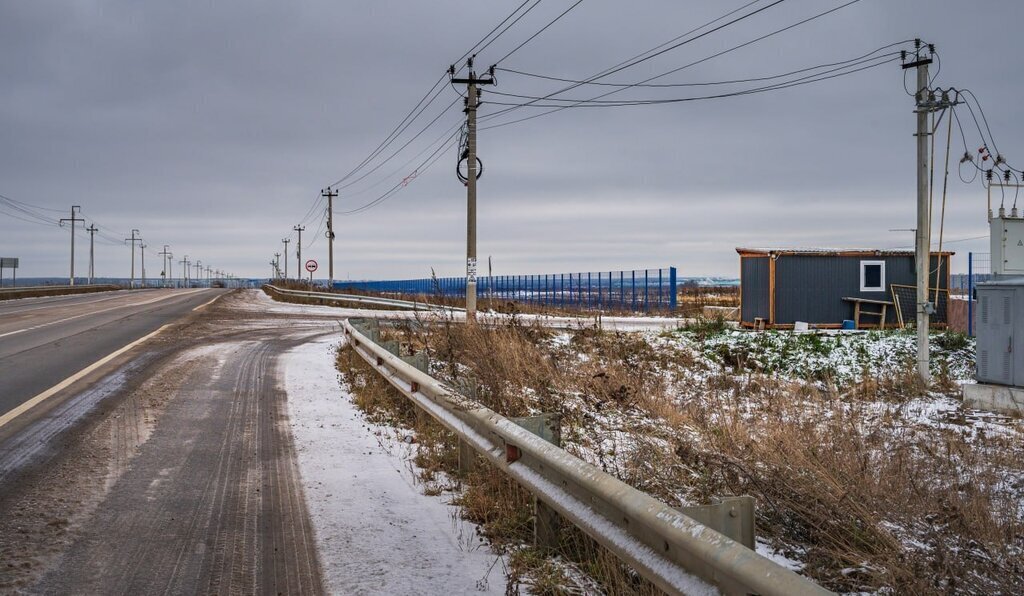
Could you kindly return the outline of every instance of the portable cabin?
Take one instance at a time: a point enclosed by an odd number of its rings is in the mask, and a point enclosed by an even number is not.
[[[916,313],[916,273],[914,252],[910,250],[810,248],[736,248],[740,258],[740,276],[741,324],[746,327],[792,328],[797,321],[819,328],[840,328],[845,321],[855,321],[858,328],[894,327],[913,323]],[[932,252],[930,260],[930,301],[936,305],[931,322],[945,324],[950,279],[949,266],[952,252]]]

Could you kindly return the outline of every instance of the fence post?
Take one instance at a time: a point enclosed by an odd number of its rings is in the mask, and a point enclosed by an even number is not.
[[[588,276],[587,291],[586,302],[587,308],[589,311],[592,307],[592,273],[588,271]]]
[[[636,301],[637,303],[636,284],[636,272],[634,269],[631,273],[632,281],[631,289],[632,309],[633,312],[636,312],[637,308]]]
[[[644,296],[644,312],[649,314],[649,270],[645,269],[644,274],[644,289],[645,293]]]
[[[671,295],[670,296],[670,308],[673,313],[676,311],[678,298],[677,293],[677,271],[676,267],[670,267],[669,272],[669,282]]]
[[[973,337],[973,275],[973,252],[969,252],[968,255],[968,318],[968,336]]]
[[[625,310],[624,299],[624,272],[620,270],[620,310]]]

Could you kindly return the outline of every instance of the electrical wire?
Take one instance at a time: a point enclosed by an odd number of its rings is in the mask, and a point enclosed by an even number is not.
[[[493,63],[495,65],[499,64],[514,54],[527,44],[553,25],[559,20],[579,5],[584,0],[578,0],[543,27],[502,57]]]
[[[366,211],[382,203],[402,189],[406,187],[410,181],[420,176],[426,171],[443,155],[443,151],[455,145],[451,142],[456,136],[454,133],[448,137],[446,142],[441,144],[435,151],[422,162],[415,169],[410,175],[397,183],[385,192],[371,201],[356,208],[343,211],[336,211],[335,215],[352,215]]]
[[[461,63],[478,47],[483,43],[496,31],[523,8],[531,0],[524,0],[517,8],[500,22],[489,32],[475,44],[463,55],[451,64],[457,64]]]
[[[657,51],[649,51],[642,54],[637,58],[631,59],[603,71],[597,75],[587,78],[587,82],[597,80],[639,64],[671,51],[744,20],[780,4],[786,0],[776,0],[770,4],[739,16],[720,25],[691,37],[666,45],[662,44]],[[538,101],[547,99],[579,87],[582,83],[572,84],[539,99],[519,105],[515,105],[499,112],[485,116],[481,120],[492,118],[522,107],[526,107]],[[698,31],[710,25],[706,24],[693,30]],[[720,17],[709,23],[714,23],[724,19]],[[735,14],[741,8],[729,14]],[[689,35],[685,33],[682,37]],[[855,2],[860,0],[851,0]]]
[[[851,1],[834,8],[818,13],[800,21],[724,50],[688,64],[648,78],[638,82],[643,84],[696,65],[759,42],[825,16],[854,4],[860,0],[851,0]],[[481,131],[519,123],[553,113],[565,109],[564,105],[548,111],[518,119],[482,127]],[[488,120],[524,106],[520,105],[507,108],[481,118]],[[626,89],[622,88],[597,96],[591,99],[599,99]],[[715,29],[719,30],[723,27],[735,21],[731,21]],[[743,10],[748,4],[730,14]],[[589,81],[605,76],[591,77]],[[720,17],[711,23],[721,20],[726,17]],[[762,7],[759,11],[770,7],[774,5]],[[747,13],[744,17],[748,16],[754,13]],[[615,71],[607,71],[608,75]],[[557,92],[550,95],[556,95],[561,92]],[[565,90],[571,89],[568,86]]]
[[[484,45],[478,49],[474,55],[477,55],[481,53],[499,38],[520,20],[540,4],[541,0],[535,0],[531,6],[510,23],[498,34]]]
[[[570,83],[579,83],[596,86],[619,87],[627,88],[631,87],[642,88],[670,88],[712,86],[767,81],[803,73],[814,70],[844,65],[866,59],[884,50],[912,42],[914,40],[905,40],[883,46],[861,56],[842,61],[811,66],[779,74],[750,78],[715,81],[680,83],[618,83],[593,81],[589,82],[543,75],[506,68],[498,68],[499,71],[540,79]],[[896,55],[900,52],[893,52],[885,55]]]
[[[896,61],[897,57],[883,57],[865,65],[850,70],[843,69],[839,72],[829,71],[834,73],[827,76],[823,73],[806,76],[798,79],[765,86],[717,94],[676,98],[627,100],[605,103],[583,100],[569,105],[551,104],[535,104],[528,107],[545,108],[555,108],[551,111],[572,108],[597,108],[668,104],[726,98],[780,90],[848,75]],[[528,119],[524,118],[519,120],[483,128],[485,129],[494,128]],[[498,105],[524,105],[505,102],[488,101],[488,103]],[[551,112],[544,112],[535,116],[543,115]]]
[[[894,61],[897,53],[891,53],[886,55],[874,57],[849,64],[789,81],[785,81],[771,85],[753,88],[753,90],[771,89],[777,86],[813,79],[822,75],[841,71],[855,66],[859,66],[881,60],[875,64],[871,64],[872,67]],[[563,101],[575,104],[567,107],[575,107],[586,104],[599,106],[604,105],[616,106],[623,105],[633,105],[666,102],[675,100],[665,99],[604,100],[573,98],[552,98],[548,101]],[[492,94],[517,98],[532,99],[540,99],[534,96],[515,94],[491,91]],[[725,97],[737,91],[728,93],[704,96],[697,96],[701,98],[710,98]],[[529,107],[545,107],[538,103]],[[779,78],[778,76],[762,78],[767,79]],[[795,72],[803,72],[814,68],[810,68]],[[688,100],[694,98],[679,98]]]
[[[416,105],[374,150],[355,167],[341,178],[328,186],[333,188],[344,182],[374,159],[396,140],[437,98],[444,89],[443,82],[447,76],[443,74],[438,80]]]

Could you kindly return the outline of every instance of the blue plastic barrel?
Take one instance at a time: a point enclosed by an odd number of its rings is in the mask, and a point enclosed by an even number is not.
[[[855,329],[855,324],[853,320],[843,320],[841,329],[846,330],[851,330]]]

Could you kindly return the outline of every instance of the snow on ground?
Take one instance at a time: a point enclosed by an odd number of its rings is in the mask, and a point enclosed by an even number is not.
[[[267,312],[277,314],[332,316],[339,318],[369,318],[410,320],[415,319],[428,320],[449,317],[456,321],[462,321],[466,318],[463,312],[453,311],[442,314],[434,312],[405,310],[389,310],[296,304],[276,301],[261,290],[247,290],[245,301],[239,301],[237,308],[252,312]],[[624,331],[643,331],[675,329],[686,323],[684,319],[665,317],[582,317],[555,316],[532,314],[516,314],[516,318],[528,324],[536,321],[544,327],[570,329],[599,326],[607,330]],[[511,316],[493,312],[480,312],[478,318],[483,323],[506,324]]]
[[[350,394],[342,387],[333,359],[339,340],[338,336],[317,339],[293,349],[283,357],[283,379],[302,480],[318,545],[327,588],[330,593],[381,594],[505,593],[504,562],[482,545],[473,525],[459,519],[455,508],[439,498],[423,495],[403,453],[411,448],[393,437],[393,429],[368,423],[352,403]]]

